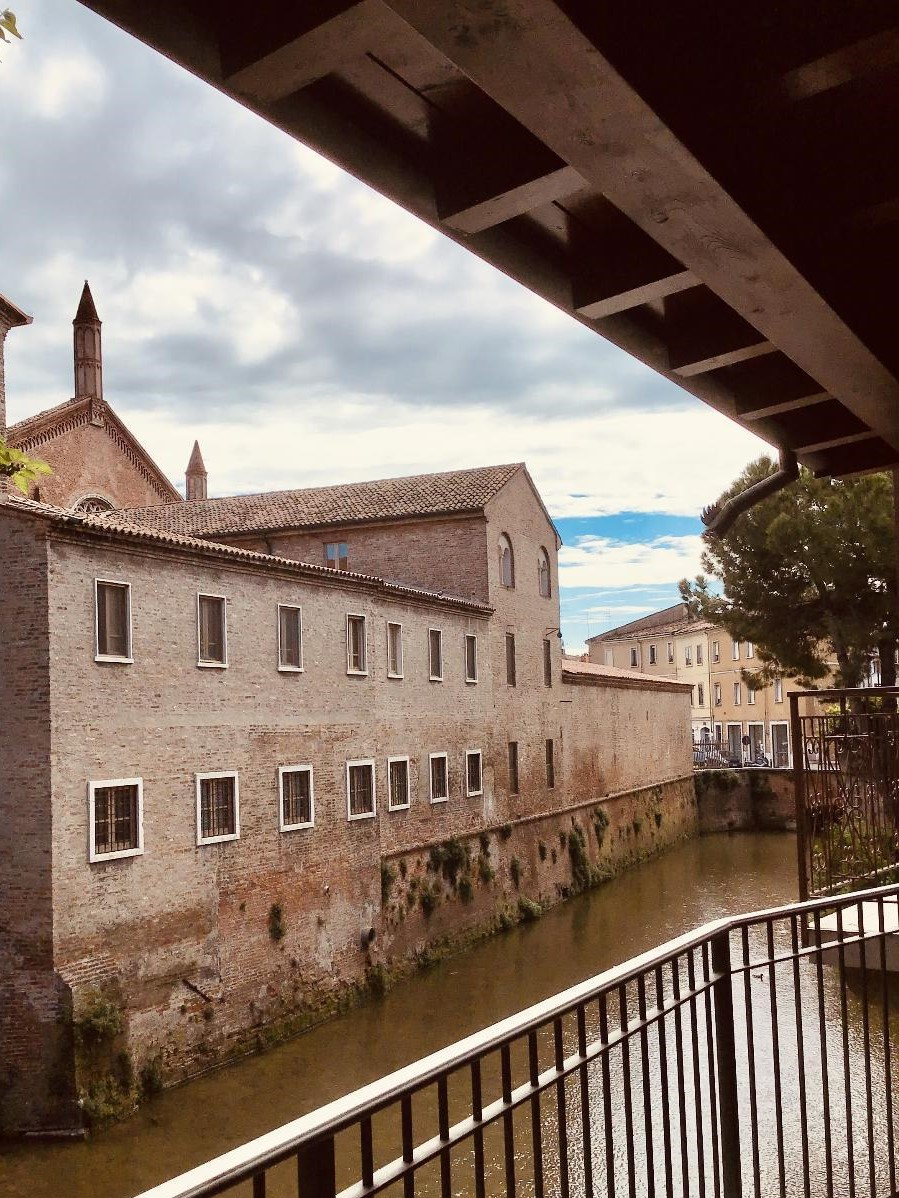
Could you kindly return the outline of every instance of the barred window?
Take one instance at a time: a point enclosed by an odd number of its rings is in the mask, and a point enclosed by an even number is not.
[[[410,805],[409,759],[405,757],[388,758],[389,810],[396,810],[407,809]]]
[[[368,760],[347,762],[347,789],[348,819],[368,818],[375,815],[375,790],[374,761]]]
[[[303,670],[302,627],[302,613],[299,607],[278,604],[279,635],[279,670],[298,671]]]
[[[314,826],[313,773],[311,765],[279,767],[280,813],[280,827],[282,832]]]
[[[480,750],[467,750],[466,755],[466,774],[467,796],[481,795],[483,791],[482,762],[482,755]]]
[[[446,802],[448,798],[448,762],[446,753],[434,753],[429,755],[430,771],[430,803]]]
[[[197,839],[200,844],[239,838],[239,804],[237,772],[197,774]]]
[[[89,783],[89,816],[90,828],[89,861],[94,861],[138,855],[143,852],[142,807],[142,779],[122,779]]]
[[[203,594],[198,594],[198,664],[203,665],[221,665],[227,665],[226,626],[225,601],[224,597]]]
[[[111,582],[97,579],[95,584],[96,628],[96,658],[127,662],[131,661],[131,638],[130,585],[126,583]]]

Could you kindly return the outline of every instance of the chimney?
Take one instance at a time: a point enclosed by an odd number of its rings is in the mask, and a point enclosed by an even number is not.
[[[21,310],[4,296],[0,293],[0,436],[5,437],[6,429],[5,373],[4,364],[4,344],[7,333],[11,328],[24,326],[32,323],[32,317]]]
[[[74,341],[75,398],[92,398],[98,400],[103,399],[102,373],[101,326],[87,280],[85,282],[80,301],[73,323]]]
[[[187,501],[196,500],[205,500],[207,496],[207,474],[202,457],[198,441],[195,442],[186,471],[186,497]]]

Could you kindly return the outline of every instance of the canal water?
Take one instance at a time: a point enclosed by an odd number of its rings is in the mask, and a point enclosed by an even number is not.
[[[390,993],[264,1054],[239,1062],[155,1098],[128,1121],[82,1142],[0,1146],[0,1197],[13,1198],[127,1198],[562,989],[718,916],[773,906],[796,900],[796,841],[790,834],[718,834],[693,840],[547,913],[540,921],[517,927],[398,985]]]

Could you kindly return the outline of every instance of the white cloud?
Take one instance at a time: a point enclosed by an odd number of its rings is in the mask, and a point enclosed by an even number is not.
[[[599,585],[625,587],[637,584],[669,584],[682,577],[695,575],[699,571],[702,542],[699,534],[679,537],[663,536],[643,544],[627,543],[596,536],[583,536],[572,546],[563,546],[559,556],[559,573],[560,587],[586,587]]]
[[[32,111],[42,118],[52,120],[76,118],[80,123],[103,105],[107,91],[107,75],[99,61],[81,48],[70,51],[48,55],[42,60],[31,78],[26,95],[29,99]]]

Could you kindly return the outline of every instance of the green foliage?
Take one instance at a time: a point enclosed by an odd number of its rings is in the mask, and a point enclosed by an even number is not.
[[[42,476],[50,474],[52,470],[45,462],[31,458],[20,450],[10,446],[0,436],[0,477],[8,477],[22,494],[27,495],[29,486]]]
[[[386,861],[381,861],[381,900],[382,906],[386,906],[389,900],[391,890],[397,876],[396,870]]]
[[[119,1079],[110,1074],[95,1080],[79,1093],[79,1103],[89,1127],[95,1128],[102,1127],[121,1119],[132,1112],[134,1108],[134,1094],[131,1088],[123,1086]]]
[[[516,925],[516,919],[514,914],[508,908],[504,908],[498,915],[498,925],[501,930],[508,930]]]
[[[458,892],[462,902],[468,904],[473,900],[474,894],[474,888],[470,876],[466,875],[460,879],[458,887]]]
[[[441,896],[439,885],[433,881],[427,881],[421,885],[418,898],[419,904],[424,915],[429,918],[440,902]]]
[[[517,857],[512,857],[509,864],[510,875],[516,889],[519,889],[522,873],[522,869],[520,861]]]
[[[803,469],[797,482],[745,512],[722,538],[705,533],[702,566],[723,588],[723,597],[713,593],[706,575],[680,582],[681,593],[694,614],[722,625],[735,639],[754,642],[761,664],[759,670],[742,672],[747,684],[759,689],[784,672],[807,683],[828,677],[831,660],[836,659],[836,684],[855,687],[861,680],[868,653],[879,647],[887,684],[899,627],[897,604],[892,482],[887,473],[844,479],[817,479]],[[765,455],[752,463],[718,500],[718,505],[772,474],[776,466]]]
[[[522,922],[530,922],[538,920],[543,915],[543,909],[539,903],[526,897],[522,896],[518,898],[518,909],[520,918]]]
[[[485,829],[479,833],[479,840],[480,850],[483,855],[489,853],[490,843],[490,838],[489,834]]]
[[[441,874],[450,885],[456,887],[459,873],[467,872],[470,867],[470,849],[455,838],[451,838],[441,843],[432,846],[429,853],[428,869],[434,873]]]
[[[401,858],[399,864],[399,872],[402,879],[405,880],[407,876],[408,869],[407,864],[405,858]]]
[[[490,862],[489,857],[485,856],[480,856],[478,863],[478,877],[482,883],[487,884],[494,880],[495,875],[495,871]]]
[[[268,929],[271,939],[276,943],[280,942],[286,934],[286,928],[283,910],[281,904],[276,902],[271,905],[268,917]]]
[[[589,888],[591,881],[590,869],[586,846],[586,838],[580,825],[575,824],[568,834],[567,840],[572,880],[572,889],[575,894]]]
[[[387,972],[383,964],[378,963],[369,967],[366,971],[366,984],[368,989],[371,994],[377,997],[382,997],[387,992],[388,986],[388,977]]]
[[[74,1033],[76,1041],[80,1046],[91,1048],[108,1043],[121,1034],[124,1028],[123,1012],[120,1005],[99,993],[95,993],[90,998],[80,1014],[73,1022]]]
[[[151,1097],[159,1093],[163,1088],[161,1061],[159,1057],[155,1056],[144,1063],[140,1070],[138,1080],[138,1089],[142,1100]]]
[[[609,823],[609,818],[605,810],[601,807],[595,807],[593,814],[593,824],[596,837],[599,846],[602,846]]]
[[[632,820],[632,824],[633,830],[635,835],[639,835],[642,829],[642,820],[636,817]]]

